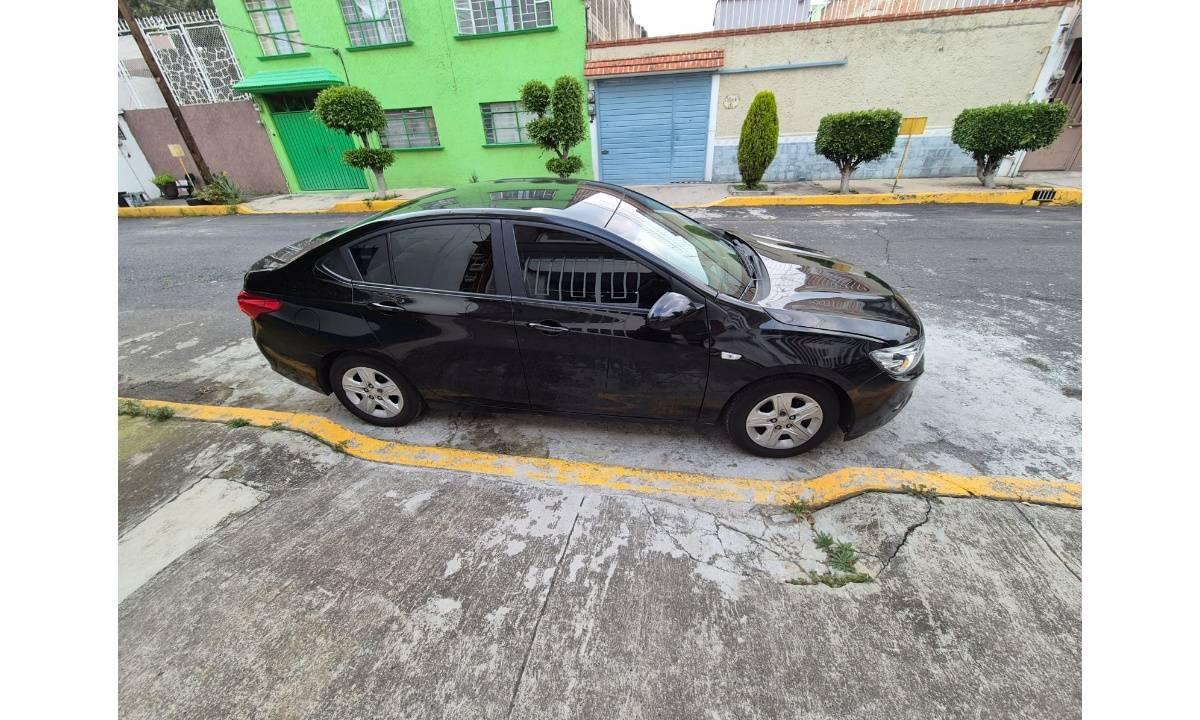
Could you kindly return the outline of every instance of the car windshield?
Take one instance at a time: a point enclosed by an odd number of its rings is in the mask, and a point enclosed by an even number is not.
[[[625,195],[619,202],[607,224],[606,228],[658,257],[686,276],[733,297],[740,297],[754,279],[748,263],[744,261],[733,243],[669,207],[649,198]]]

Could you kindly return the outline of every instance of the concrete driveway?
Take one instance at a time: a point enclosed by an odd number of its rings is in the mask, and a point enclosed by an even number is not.
[[[121,717],[133,720],[261,718],[656,718],[838,718],[1076,718],[1080,702],[1080,539],[1078,511],[988,500],[865,494],[803,517],[772,506],[683,500],[366,463],[294,433],[176,420],[121,419],[119,668]],[[829,586],[821,578],[845,577],[822,546],[824,534],[851,548],[855,582]]]

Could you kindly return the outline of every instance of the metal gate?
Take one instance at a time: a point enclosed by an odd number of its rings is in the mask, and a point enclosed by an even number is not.
[[[1082,37],[1074,41],[1063,68],[1064,75],[1055,91],[1053,99],[1067,104],[1070,109],[1066,127],[1056,141],[1046,148],[1028,154],[1021,165],[1021,171],[1082,170]]]
[[[355,147],[353,140],[344,133],[330,129],[317,120],[311,113],[316,93],[287,93],[267,95],[272,118],[301,190],[367,189],[364,171],[346,165],[342,157],[345,150]]]
[[[597,81],[597,118],[600,178],[605,181],[623,184],[642,184],[703,181],[705,176],[712,74],[692,74],[610,79]]]

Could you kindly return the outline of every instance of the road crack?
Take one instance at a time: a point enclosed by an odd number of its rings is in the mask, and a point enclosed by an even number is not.
[[[1016,510],[1040,539],[1050,552],[1077,580],[1081,582],[1081,576],[1054,548],[1040,530],[1024,512],[1018,503],[1011,503]]]
[[[915,531],[927,523],[931,518],[933,503],[931,499],[923,497],[926,507],[925,513],[923,518],[914,523],[909,525],[900,541],[886,559],[882,561],[882,567],[876,575],[876,579],[881,578],[884,573]]]
[[[584,496],[581,499],[559,557],[557,561],[545,596],[540,607],[531,635],[528,645],[520,666],[506,715],[506,718],[511,718],[515,709],[515,705],[527,666],[537,637],[541,622],[544,616],[576,528],[581,508],[588,497]]]

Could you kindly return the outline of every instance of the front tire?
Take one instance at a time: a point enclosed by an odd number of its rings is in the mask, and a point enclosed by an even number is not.
[[[392,364],[374,357],[365,355],[350,354],[338,357],[331,366],[329,380],[334,393],[346,408],[357,417],[371,424],[392,427],[405,425],[413,420],[422,409],[422,400],[415,389]]]
[[[816,448],[831,434],[838,424],[840,406],[834,392],[822,382],[800,377],[788,377],[759,382],[744,389],[732,401],[726,415],[726,429],[733,441],[743,449],[753,454],[765,457],[778,458],[795,456]]]

